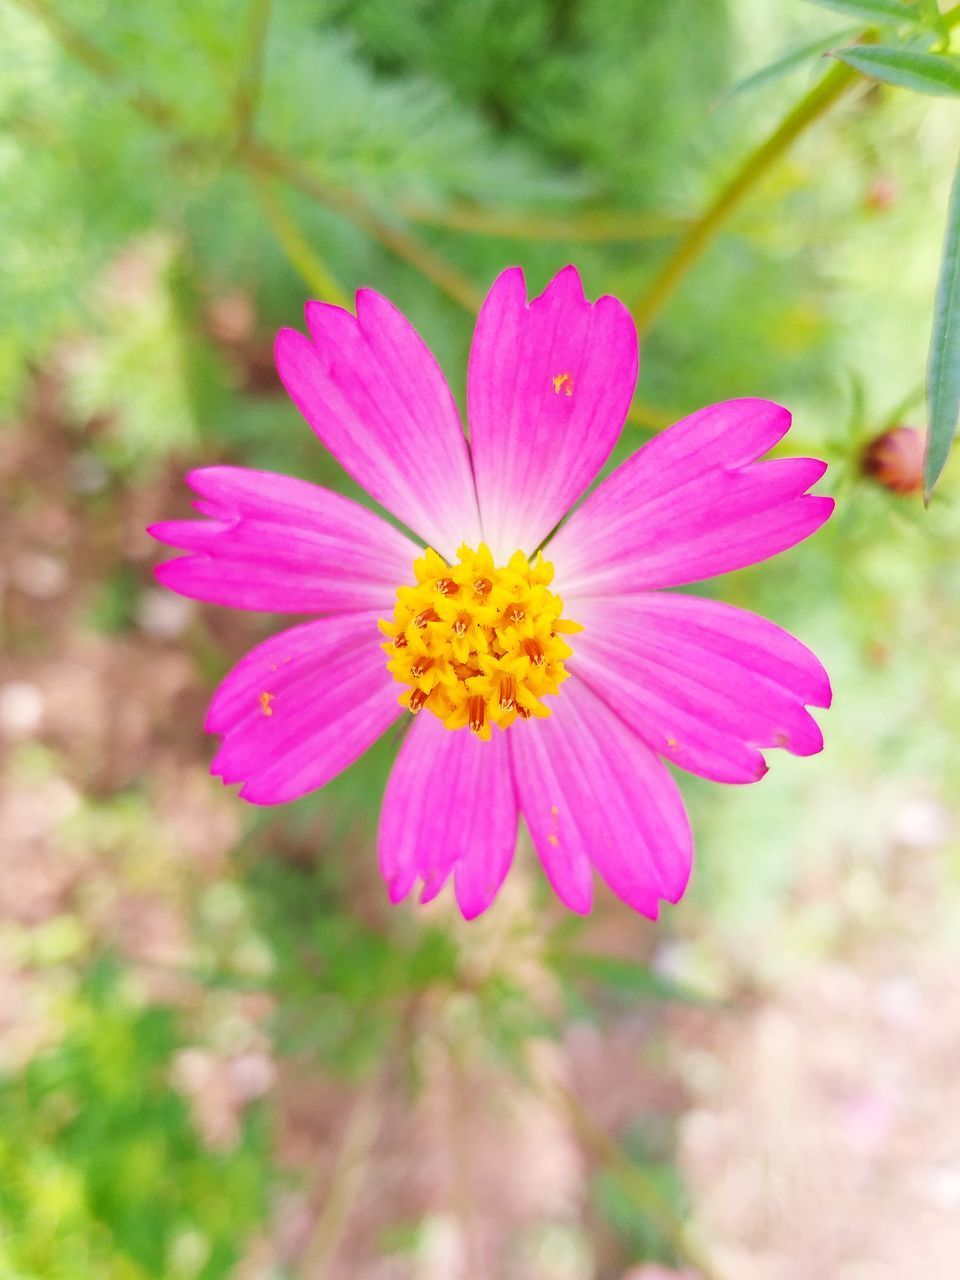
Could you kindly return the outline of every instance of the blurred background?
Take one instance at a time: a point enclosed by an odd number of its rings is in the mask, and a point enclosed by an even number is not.
[[[0,1275],[16,1280],[501,1280],[951,1280],[960,1248],[960,994],[957,979],[960,825],[960,514],[955,460],[927,511],[918,495],[918,437],[923,421],[923,377],[952,164],[960,137],[955,102],[875,84],[823,56],[864,34],[863,2],[822,7],[779,0],[168,0],[159,6],[94,0],[5,0],[0,10],[0,831]],[[322,793],[278,810],[254,810],[209,776],[203,711],[219,677],[279,620],[200,607],[157,589],[145,524],[189,512],[184,470],[219,461],[275,469],[352,491],[283,394],[272,368],[272,335],[312,296],[347,303],[360,284],[390,295],[436,350],[461,404],[473,316],[488,284],[504,265],[522,263],[533,292],[573,260],[592,295],[612,291],[634,307],[643,335],[640,385],[617,459],[684,413],[716,399],[755,394],[784,402],[796,415],[788,451],[828,457],[838,514],[809,544],[706,588],[788,626],[824,658],[836,688],[822,756],[802,761],[776,752],[761,785],[733,789],[682,778],[699,849],[690,893],[655,926],[603,893],[587,921],[559,909],[526,845],[494,909],[466,927],[448,901],[388,908],[373,849],[378,799],[396,745],[389,738]],[[733,189],[726,217],[703,226],[712,199]]]

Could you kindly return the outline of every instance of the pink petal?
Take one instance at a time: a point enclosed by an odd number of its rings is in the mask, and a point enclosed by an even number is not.
[[[602,483],[550,542],[547,555],[556,567],[558,590],[566,597],[621,594],[657,587],[686,584],[740,568],[788,549],[818,529],[834,510],[832,498],[806,495],[806,490],[825,473],[825,464],[814,459],[780,459],[757,464],[756,460],[781,439],[791,425],[788,411],[764,400],[742,399],[711,406],[689,416],[642,447]]]
[[[453,871],[457,901],[464,918],[473,919],[492,903],[511,864],[516,840],[517,810],[505,735],[497,731],[487,743],[464,731],[449,731],[432,714],[421,714],[411,727],[390,776],[385,795],[379,833],[380,864],[392,902],[405,898],[417,880],[423,881],[421,900],[425,902],[435,897]]]
[[[280,331],[276,344],[277,369],[289,395],[323,443],[355,480],[381,504],[449,560],[463,540],[475,546],[479,540],[479,519],[468,451],[456,405],[434,357],[406,318],[384,298],[371,290],[359,290],[356,300],[357,316],[335,306],[312,301],[306,308],[311,339],[289,328]]]
[[[766,619],[724,604],[687,595],[652,593],[629,598],[589,601],[584,630],[575,637],[575,652],[568,664],[614,711],[658,752],[689,771],[719,782],[744,783],[759,780],[768,768],[758,748],[779,746],[797,755],[811,755],[823,749],[822,734],[804,704],[827,707],[832,699],[828,677],[818,659],[799,641]]]
[[[205,726],[208,732],[224,735],[210,771],[228,784],[242,782],[241,797],[255,804],[275,804],[292,800],[321,787],[359,757],[403,713],[396,700],[396,684],[385,668],[376,613],[358,613],[309,622],[276,635],[250,652],[227,676],[212,699]]]
[[[183,595],[226,606],[272,612],[315,613],[377,609],[387,614],[392,608],[397,586],[412,579],[412,564],[420,548],[380,517],[346,498],[299,479],[235,467],[215,467],[192,471],[187,480],[203,501],[196,504],[209,519],[165,522],[150,527],[149,532],[159,541],[192,554],[159,564],[155,571],[160,582]]]
[[[547,719],[532,719],[508,730],[519,804],[550,883],[565,905],[582,914],[590,910],[592,897],[591,868],[595,868],[617,895],[642,914],[656,919],[659,899],[676,902],[686,887],[692,860],[692,838],[682,800],[673,778],[651,750],[580,680],[574,677],[564,684]]]
[[[532,553],[593,480],[615,444],[628,411],[637,378],[638,354],[635,328],[628,310],[617,300],[606,295],[593,304],[586,302],[578,272],[568,265],[529,306],[523,274],[518,267],[503,272],[492,287],[478,318],[469,361],[468,406],[472,454],[485,539],[496,557],[504,561],[518,548]]]

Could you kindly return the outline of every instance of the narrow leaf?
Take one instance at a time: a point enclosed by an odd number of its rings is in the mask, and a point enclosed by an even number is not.
[[[877,23],[884,24],[909,22],[917,24],[917,13],[899,0],[809,0],[814,4],[838,12],[852,15],[867,23]]]
[[[834,48],[840,43],[849,39],[859,32],[859,26],[842,30],[799,47],[794,47],[775,61],[748,75],[733,85],[723,97],[729,98],[757,88],[766,83],[774,81],[790,73],[812,58]]]
[[[928,499],[944,467],[956,429],[960,403],[960,164],[958,164],[949,204],[943,254],[936,295],[927,377],[927,393],[929,422],[924,467],[925,494]]]
[[[865,75],[892,85],[923,93],[937,95],[960,95],[960,63],[955,59],[931,53],[880,45],[874,46],[855,46],[838,51],[835,55],[838,59]]]

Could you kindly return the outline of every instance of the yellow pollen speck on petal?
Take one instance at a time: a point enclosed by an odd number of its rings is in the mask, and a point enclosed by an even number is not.
[[[551,833],[552,834],[548,834],[547,839],[549,844],[554,847],[558,847],[559,843],[559,839],[556,835]]]
[[[573,393],[573,381],[569,371],[553,376],[552,381],[554,392],[558,395],[563,394],[569,398]]]
[[[667,746],[672,749],[677,748],[679,744],[676,738],[668,737],[666,741],[667,741]]]
[[[259,694],[260,707],[263,715],[268,716],[273,716],[273,709],[271,704],[275,697],[272,692],[264,691]]]
[[[479,548],[461,547],[456,562],[449,563],[430,548],[412,566],[416,584],[399,586],[392,619],[380,619],[381,644],[391,676],[404,687],[398,701],[414,715],[427,708],[450,730],[466,729],[482,741],[489,740],[493,727],[504,730],[517,723],[550,715],[549,700],[569,676],[563,664],[573,651],[566,638],[581,629],[577,623],[562,616],[563,602],[550,588],[554,568],[538,554],[532,561],[519,550],[503,565],[497,565],[488,547],[482,544]]]

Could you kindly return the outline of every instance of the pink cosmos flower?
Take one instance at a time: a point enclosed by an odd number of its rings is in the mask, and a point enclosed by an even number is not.
[[[764,746],[808,756],[822,749],[822,736],[805,705],[829,706],[830,682],[814,654],[766,619],[714,601],[663,591],[762,561],[802,541],[830,517],[833,501],[807,492],[826,469],[813,458],[759,461],[789,430],[790,413],[767,400],[738,399],[699,410],[643,446],[571,512],[614,448],[631,402],[638,371],[637,338],[628,310],[612,296],[588,303],[575,267],[567,267],[529,304],[522,271],[512,267],[497,278],[478,317],[468,371],[469,445],[450,391],[429,349],[399,311],[373,290],[357,293],[356,314],[313,301],[305,309],[309,336],[284,328],[275,345],[279,374],[299,411],[342,466],[409,534],[353,501],[296,478],[227,466],[199,469],[187,476],[205,520],[155,524],[152,536],[188,554],[157,566],[159,581],[186,596],[236,608],[318,616],[259,645],[226,677],[211,703],[205,728],[223,737],[211,769],[255,805],[283,803],[326,784],[402,717],[408,728],[387,786],[380,822],[379,857],[391,900],[400,901],[419,881],[422,902],[433,898],[452,875],[459,909],[470,919],[490,906],[512,861],[521,814],[555,893],[574,912],[590,910],[593,871],[638,912],[656,918],[659,902],[680,899],[691,868],[692,840],[680,794],[664,760],[716,782],[751,783],[765,774]]]

